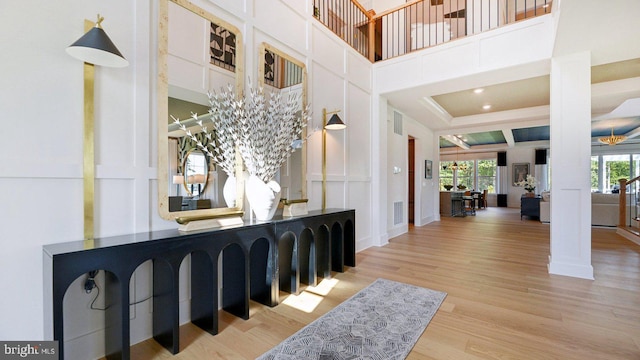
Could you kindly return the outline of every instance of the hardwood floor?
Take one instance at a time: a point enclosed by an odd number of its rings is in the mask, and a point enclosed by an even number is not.
[[[517,209],[490,208],[478,211],[476,217],[450,218],[421,227],[412,228],[407,234],[391,239],[387,246],[367,249],[357,254],[357,266],[333,277],[339,281],[310,314],[284,304],[272,308],[252,303],[250,320],[244,321],[221,311],[220,333],[214,337],[189,324],[181,327],[181,352],[174,356],[151,340],[132,346],[133,359],[253,359],[357,292],[378,277],[399,281],[446,292],[448,296],[407,359],[640,359],[640,247],[616,234],[614,229],[594,228],[592,232],[592,262],[595,273],[594,281],[551,275],[547,271],[549,248],[549,226],[533,220],[520,220]]]

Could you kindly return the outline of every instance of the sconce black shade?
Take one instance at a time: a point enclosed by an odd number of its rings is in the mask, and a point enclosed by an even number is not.
[[[333,114],[330,119],[325,126],[325,129],[330,130],[341,130],[346,128],[346,126],[337,114]]]
[[[128,62],[119,51],[102,28],[95,26],[75,42],[66,49],[67,53],[76,58],[91,64],[109,67],[124,67],[128,65]]]

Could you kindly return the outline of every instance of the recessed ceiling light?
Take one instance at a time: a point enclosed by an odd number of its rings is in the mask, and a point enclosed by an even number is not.
[[[487,104],[483,106],[484,111],[485,110],[489,110],[491,107],[491,105]]]
[[[477,94],[479,94],[483,92],[485,90],[482,88],[478,88],[473,91],[473,92]]]

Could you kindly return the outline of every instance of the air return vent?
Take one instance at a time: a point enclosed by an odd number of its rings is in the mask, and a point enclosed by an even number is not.
[[[403,117],[401,113],[394,111],[394,133],[400,135],[404,134],[403,133],[402,127],[403,125]]]
[[[403,220],[403,202],[401,201],[399,202],[394,202],[394,218],[393,216],[394,221],[394,225],[402,224]]]

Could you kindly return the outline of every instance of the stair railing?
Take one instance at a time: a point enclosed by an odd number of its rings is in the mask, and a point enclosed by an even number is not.
[[[640,177],[640,175],[630,180],[624,179],[625,178],[619,180],[619,226],[622,227],[632,226],[635,221],[639,221],[637,209],[639,204],[638,201],[638,188]],[[629,205],[630,209],[628,218],[630,219],[627,223],[627,199],[628,197],[631,203]],[[627,195],[627,188],[629,188],[629,198]]]
[[[364,9],[357,0],[313,0],[314,17],[372,62],[402,55],[417,50],[444,43],[451,40],[490,30],[514,22],[550,13],[552,0],[411,0],[399,6],[376,15],[374,11]]]

